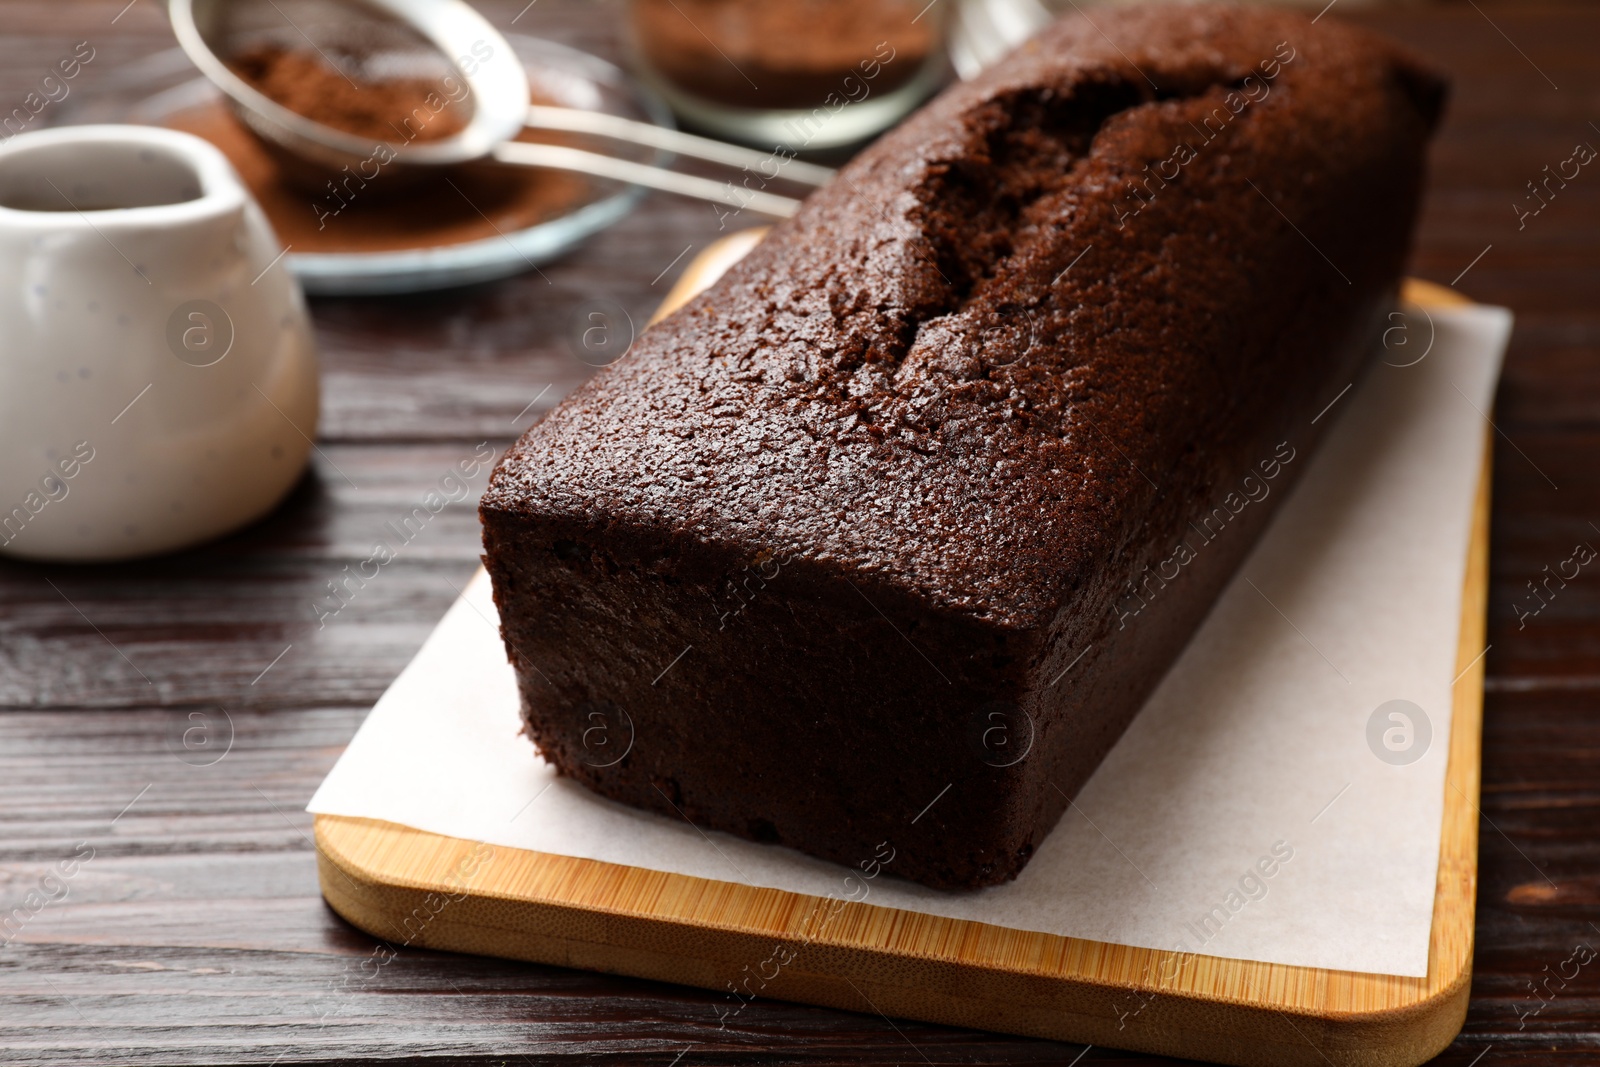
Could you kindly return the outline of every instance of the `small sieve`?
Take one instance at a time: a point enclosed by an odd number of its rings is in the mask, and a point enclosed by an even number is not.
[[[794,214],[799,200],[582,149],[514,140],[525,127],[561,130],[635,143],[732,167],[772,167],[772,155],[639,122],[567,108],[531,106],[527,74],[505,38],[464,0],[170,0],[169,13],[179,43],[199,69],[223,91],[239,121],[280,153],[325,175],[371,162],[378,144],[372,139],[319,122],[270,98],[229,63],[260,49],[313,53],[356,88],[400,79],[437,85],[439,98],[467,111],[464,124],[450,135],[428,141],[408,136],[413,130],[397,126],[395,139],[383,138],[385,173],[413,173],[482,160],[577,172],[783,217]],[[782,179],[812,185],[826,184],[833,171],[792,159],[781,167]]]

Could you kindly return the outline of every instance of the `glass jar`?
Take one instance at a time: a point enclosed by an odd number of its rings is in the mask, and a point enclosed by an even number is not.
[[[946,44],[947,13],[952,0],[699,0],[631,0],[628,40],[638,74],[689,124],[724,138],[797,152],[826,150],[860,142],[900,120],[942,84],[949,72]]]

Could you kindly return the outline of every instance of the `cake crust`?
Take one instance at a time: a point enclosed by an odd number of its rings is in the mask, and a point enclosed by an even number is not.
[[[1426,141],[1443,105],[1443,81],[1397,48],[1339,23],[1253,9],[1140,7],[1062,18],[980,79],[953,88],[860,155],[709,290],[640,336],[629,355],[576,391],[504,456],[482,501],[486,556],[530,735],[559,770],[622,802],[857,866],[893,844],[892,873],[948,889],[1014,878],[1182,648],[1305,465],[1320,430],[1309,419],[1359,372],[1395,295],[1422,186]]]

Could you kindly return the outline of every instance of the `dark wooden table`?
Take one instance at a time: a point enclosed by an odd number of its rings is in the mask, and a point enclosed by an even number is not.
[[[565,343],[576,304],[611,298],[642,320],[684,264],[679,254],[718,235],[709,209],[657,196],[629,219],[542,274],[406,300],[327,300],[314,303],[326,387],[319,456],[289,503],[257,527],[201,550],[133,565],[69,567],[0,563],[0,911],[15,907],[55,863],[91,849],[61,901],[43,908],[0,952],[0,1062],[297,1063],[357,1058],[458,1063],[1069,1063],[1079,1047],[758,1000],[721,1032],[712,993],[588,973],[409,950],[370,978],[356,967],[374,945],[320,902],[305,803],[371,705],[414,652],[476,565],[479,529],[470,503],[450,507],[323,629],[312,609],[344,566],[366,557],[383,523],[406,511],[480,441],[500,448],[588,373]],[[1600,171],[1586,170],[1520,230],[1512,204],[1581,140],[1600,146],[1600,10],[1467,3],[1376,11],[1349,4],[1349,16],[1407,41],[1455,73],[1456,95],[1440,142],[1413,272],[1515,310],[1518,318],[1498,402],[1477,957],[1470,1018],[1442,1064],[1600,1064],[1600,958],[1567,982],[1546,981],[1581,945],[1600,949],[1600,580],[1587,570],[1531,618],[1528,584],[1600,532]],[[172,44],[159,0],[63,3],[0,2],[0,101],[20,100],[52,61],[83,39],[97,49],[82,84]],[[615,4],[538,0],[516,24],[611,57],[619,53]],[[196,728],[229,748],[210,766],[182,741]],[[506,28],[526,0],[484,6]],[[1155,1059],[1094,1048],[1078,1062]]]

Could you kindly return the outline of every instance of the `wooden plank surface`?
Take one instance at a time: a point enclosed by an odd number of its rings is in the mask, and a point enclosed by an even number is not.
[[[675,278],[674,258],[717,237],[715,219],[704,208],[653,196],[638,214],[544,273],[426,298],[313,303],[327,382],[322,458],[287,507],[258,527],[206,549],[135,566],[68,568],[0,563],[0,904],[11,909],[81,842],[95,848],[62,901],[44,908],[0,952],[0,1062],[289,1063],[365,1058],[400,1063],[582,1062],[823,1064],[1070,1063],[1080,1047],[759,999],[721,1030],[716,995],[677,986],[408,949],[377,966],[373,940],[334,917],[318,897],[305,802],[375,698],[410,657],[475,567],[478,534],[469,504],[453,505],[354,602],[320,630],[310,606],[345,565],[365,557],[381,524],[410,508],[450,465],[485,440],[498,447],[587,373],[563,342],[573,302],[605,296],[644,316]],[[1600,304],[1600,180],[1586,173],[1520,232],[1511,207],[1526,183],[1594,133],[1600,12],[1588,7],[1480,3],[1334,11],[1398,36],[1454,72],[1457,92],[1440,143],[1412,273],[1448,284],[1491,244],[1456,287],[1518,313],[1497,411],[1476,959],[1468,1024],[1440,1064],[1600,1064],[1600,959],[1559,979],[1579,944],[1600,948],[1600,584],[1588,568],[1532,617],[1527,586],[1600,532]],[[98,49],[76,90],[172,43],[159,3],[75,3],[11,0],[0,6],[0,101],[21,98],[52,59],[86,38]],[[540,0],[515,24],[619,58],[617,4],[592,0]],[[195,767],[181,737],[198,723],[222,733],[231,716],[234,742],[221,763]],[[1169,1062],[1094,1048],[1080,1062]],[[482,5],[506,29],[525,1]],[[532,411],[512,421],[546,384],[552,385]]]

